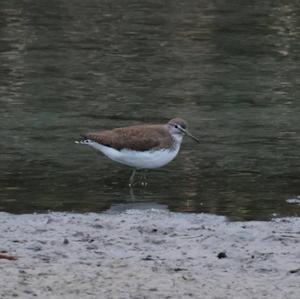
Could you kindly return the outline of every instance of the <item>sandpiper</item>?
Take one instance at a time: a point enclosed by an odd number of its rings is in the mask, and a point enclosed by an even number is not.
[[[133,186],[136,170],[140,170],[160,168],[173,160],[178,155],[183,138],[185,134],[198,142],[200,141],[187,131],[187,123],[181,118],[173,118],[166,124],[153,125],[149,124],[140,125],[118,128],[111,130],[87,133],[81,136],[81,140],[75,142],[88,145],[95,149],[100,151],[109,158],[114,161],[124,164],[133,168],[133,171],[129,181],[129,186]]]

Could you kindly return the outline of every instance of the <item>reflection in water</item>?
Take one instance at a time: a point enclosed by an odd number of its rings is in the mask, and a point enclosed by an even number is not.
[[[0,2],[0,109],[1,113],[0,164],[0,209],[13,212],[26,212],[51,210],[98,211],[110,208],[111,204],[136,201],[165,204],[173,211],[206,212],[222,214],[237,219],[264,219],[274,215],[299,215],[299,206],[288,204],[286,199],[300,195],[299,178],[300,171],[299,156],[299,42],[298,1],[291,1],[287,4],[269,2],[241,4],[230,1],[204,1],[186,0],[179,3],[172,1],[120,1],[106,2],[93,0],[81,1],[5,1]],[[131,197],[127,182],[130,170],[119,166],[101,156],[75,145],[74,141],[80,133],[91,130],[109,129],[144,122],[163,122],[177,115],[188,120],[192,131],[202,139],[199,146],[186,139],[178,158],[164,169],[149,172],[149,187],[135,190],[135,201]]]

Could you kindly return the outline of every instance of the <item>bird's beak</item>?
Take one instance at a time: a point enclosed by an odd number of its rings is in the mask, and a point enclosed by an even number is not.
[[[179,129],[191,138],[197,142],[200,143],[199,139],[194,136],[188,131],[185,129],[181,128]]]

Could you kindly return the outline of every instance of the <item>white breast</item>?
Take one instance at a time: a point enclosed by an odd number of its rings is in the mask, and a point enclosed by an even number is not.
[[[101,151],[105,155],[111,159],[115,161],[137,169],[152,169],[161,167],[167,164],[175,158],[179,151],[180,147],[180,143],[176,143],[177,145],[171,150],[166,149],[162,150],[150,151],[144,151],[142,152],[125,149],[119,151],[114,149],[89,140],[86,140],[84,143],[89,145],[97,150]]]

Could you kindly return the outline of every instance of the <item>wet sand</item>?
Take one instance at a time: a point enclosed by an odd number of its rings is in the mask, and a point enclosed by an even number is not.
[[[275,219],[269,222],[230,222],[221,216],[172,213],[165,210],[131,210],[98,214],[83,214],[61,213],[14,215],[0,212],[0,252],[19,258],[15,260],[0,259],[0,298],[163,298],[279,298],[298,299],[300,292],[300,218]]]

